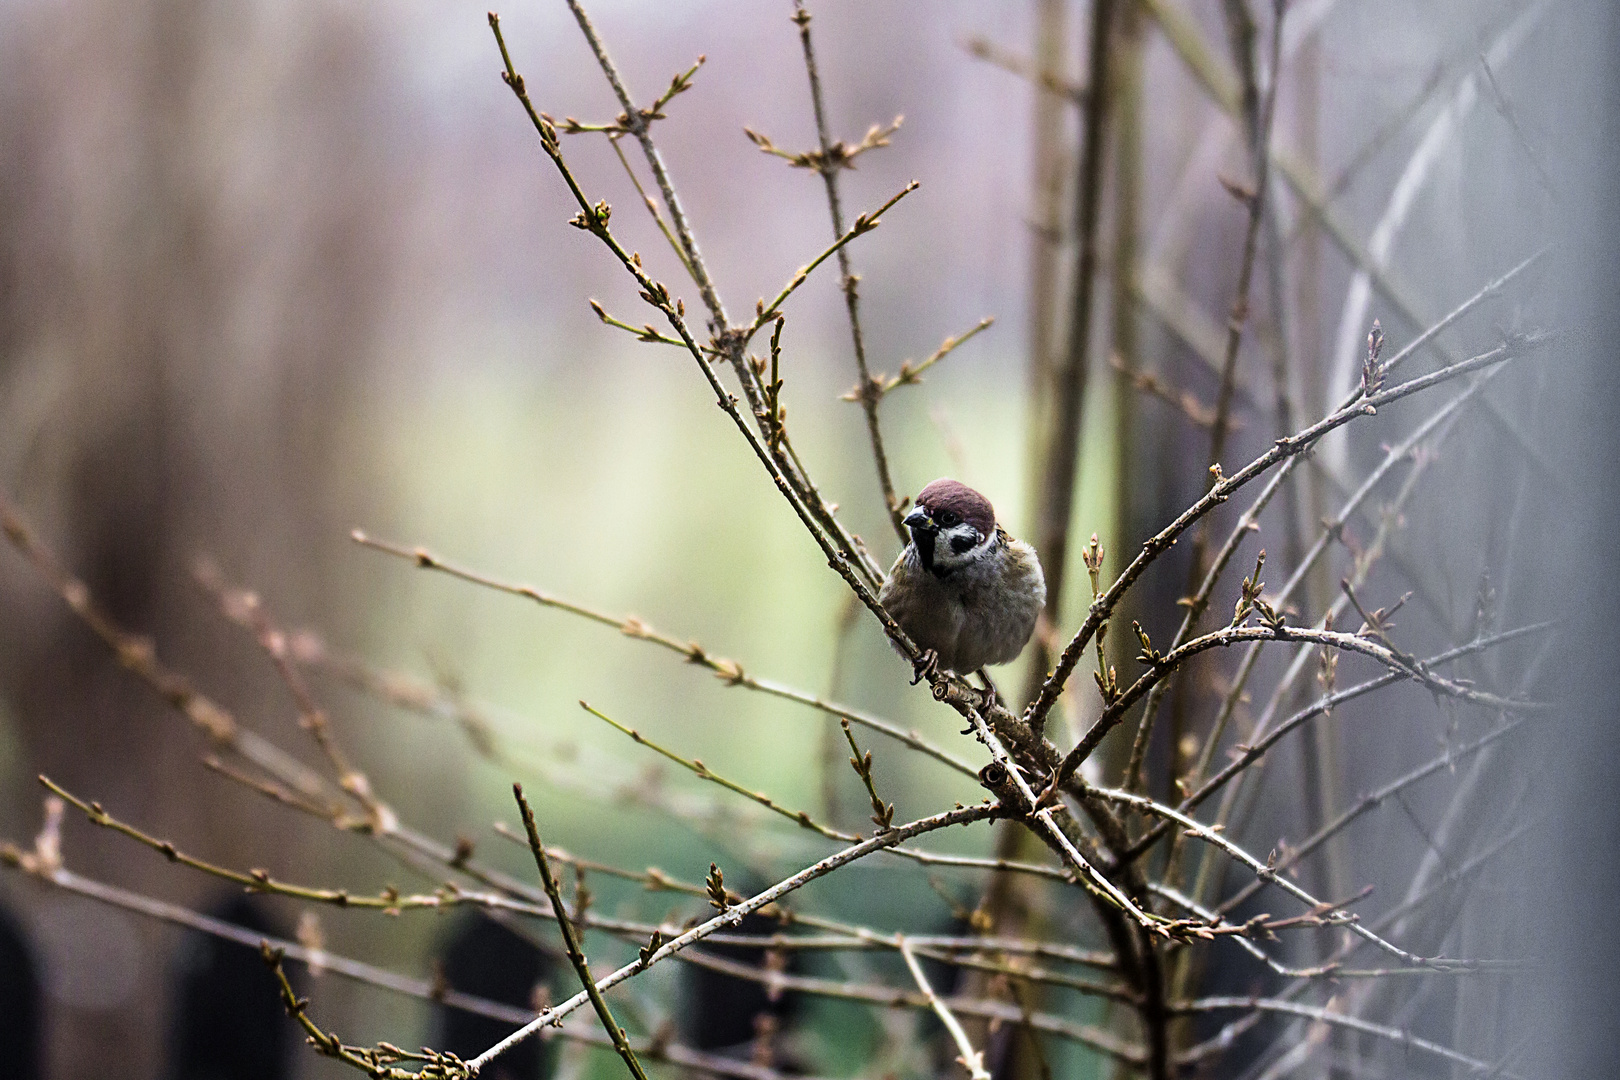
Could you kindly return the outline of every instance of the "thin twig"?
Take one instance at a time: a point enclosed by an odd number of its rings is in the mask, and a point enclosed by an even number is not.
[[[823,837],[849,842],[859,841],[860,837],[842,832],[817,822],[805,811],[796,811],[782,805],[761,792],[749,789],[714,772],[699,759],[688,759],[650,739],[637,730],[621,724],[581,699],[579,704],[586,711],[634,740],[704,779],[743,796],[768,809]]]
[[[681,959],[731,977],[762,984],[768,992],[801,993],[897,1009],[926,1010],[931,1008],[924,995],[885,985],[850,983],[756,967],[690,948],[679,955]],[[1027,1011],[995,998],[956,995],[946,1000],[948,1007],[957,1014],[1000,1024],[1024,1025],[1031,1030],[1065,1039],[1130,1064],[1141,1062],[1141,1051],[1098,1028],[1048,1013]],[[1022,970],[966,957],[932,955],[912,938],[913,951],[919,956],[938,959],[947,964],[1027,978]],[[1063,987],[1125,1003],[1133,999],[1128,992],[1073,980],[1045,980]],[[887,935],[887,948],[896,949],[893,935]],[[1043,981],[1030,975],[1027,981]]]
[[[261,957],[274,976],[285,1011],[306,1033],[308,1043],[319,1054],[339,1061],[365,1073],[374,1080],[469,1080],[475,1073],[453,1056],[425,1048],[419,1053],[409,1052],[387,1043],[371,1047],[344,1044],[336,1033],[322,1030],[307,1013],[309,1001],[298,997],[283,969],[284,956],[266,941],[260,941]],[[421,1065],[419,1070],[397,1067],[401,1062]]]
[[[196,567],[196,579],[225,606],[234,621],[250,630],[272,663],[298,708],[300,726],[309,732],[330,764],[340,787],[364,806],[378,831],[387,832],[395,812],[374,795],[368,775],[355,767],[336,739],[328,714],[318,703],[290,654],[291,644],[288,635],[274,622],[257,595],[245,590],[231,590],[216,566],[205,562]]]
[[[915,731],[905,730],[882,718],[748,672],[739,662],[713,654],[697,642],[685,641],[657,630],[635,615],[617,616],[556,596],[533,587],[500,580],[446,560],[422,547],[411,548],[372,537],[357,529],[350,536],[357,544],[489,589],[528,599],[544,607],[557,609],[612,628],[634,639],[646,641],[681,655],[688,663],[707,669],[727,685],[741,687],[802,704],[888,736],[966,776],[976,776],[976,769],[952,754],[928,741]]]
[[[622,108],[625,130],[635,137],[642,148],[663,200],[670,214],[672,227],[685,255],[683,262],[695,279],[717,330],[730,326],[727,317],[663,160],[649,133],[650,118],[647,112],[635,106],[617,69],[607,54],[605,46],[578,0],[566,1]],[[492,12],[491,23],[495,27],[498,23]],[[500,48],[505,59],[506,50],[503,42]]]
[[[1403,672],[1393,671],[1360,684],[1331,693],[1256,737],[1251,744],[1240,748],[1236,756],[1218,773],[1208,779],[1179,803],[1176,808],[1183,813],[1194,809],[1257,761],[1282,738],[1305,722],[1330,711],[1338,705],[1408,678]],[[1543,622],[1488,636],[1423,660],[1424,667],[1431,669],[1443,663],[1530,635],[1548,631],[1555,624]],[[1168,831],[1168,825],[1156,826],[1120,855],[1122,861],[1133,860]]]
[[[812,498],[802,485],[796,485],[777,457],[770,452],[760,435],[744,418],[735,398],[725,390],[709,360],[686,325],[682,305],[673,298],[666,287],[649,277],[637,258],[623,248],[609,230],[606,204],[591,204],[562,157],[555,128],[539,114],[528,97],[523,78],[516,72],[499,27],[498,17],[491,13],[489,20],[505,65],[503,77],[525,110],[540,137],[541,144],[581,209],[572,223],[598,237],[641,288],[641,297],[663,314],[687,348],[716,397],[717,403],[727,414],[828,559],[830,566],[842,577],[906,656],[915,660],[920,651],[878,601],[870,585],[870,560],[854,550],[841,532],[830,537],[818,517],[819,498]],[[762,401],[750,400],[764,431],[768,430]],[[589,27],[576,0],[568,0],[583,26]],[[950,689],[950,681],[941,675],[933,687]],[[603,63],[608,66],[592,31],[588,31]],[[958,700],[967,688],[957,680]]]
[[[1270,145],[1280,74],[1282,24],[1285,7],[1283,0],[1274,0],[1269,52],[1270,82],[1263,96],[1258,85],[1258,59],[1255,53],[1256,28],[1245,0],[1226,0],[1223,9],[1242,77],[1242,107],[1240,113],[1250,148],[1253,187],[1240,195],[1245,199],[1248,214],[1238,267],[1238,279],[1227,320],[1207,466],[1212,483],[1219,478],[1230,427],[1230,417],[1243,334],[1249,319],[1251,284],[1269,192]],[[1204,577],[1214,514],[1204,518],[1194,536],[1184,592],[1191,595]],[[1181,750],[1186,708],[1185,695],[1175,699],[1170,735],[1170,779],[1181,774]],[[1143,716],[1143,742],[1150,736],[1157,709]]]
[[[618,1025],[593,978],[577,937],[572,920],[568,915],[559,886],[553,875],[533,814],[525,798],[520,784],[513,784],[513,794],[518,804],[531,849],[547,895],[557,916],[556,922],[563,940],[566,953],[614,1047],[634,1080],[647,1080],[646,1074],[637,1056],[629,1044],[626,1032]]]
[[[1285,854],[1278,860],[1276,868],[1284,873],[1364,814],[1380,806],[1389,798],[1397,798],[1404,789],[1438,772],[1454,768],[1457,763],[1495,743],[1521,727],[1524,720],[1511,720],[1481,737],[1459,746],[1447,749],[1445,753],[1358,799],[1335,818],[1297,845],[1290,844]],[[1264,886],[1257,881],[1249,884],[1221,903],[1216,910],[1223,912],[1233,910]]]
[[[229,711],[196,689],[191,682],[159,661],[153,641],[127,631],[98,605],[84,582],[71,574],[37,538],[6,495],[0,491],[0,530],[69,608],[111,651],[119,664],[131,672],[217,746],[273,774],[304,799],[329,808],[332,818],[343,817],[353,827],[383,824],[366,816],[347,818],[343,794],[324,777],[256,733],[242,727]]]
[[[439,909],[462,905],[499,907],[536,914],[535,906],[488,894],[475,894],[447,888],[431,894],[402,894],[392,886],[375,895],[356,895],[346,890],[303,886],[277,880],[263,869],[242,872],[207,862],[182,852],[172,843],[153,836],[108,814],[99,803],[85,801],[73,795],[42,774],[37,779],[42,786],[83,812],[92,824],[117,832],[161,854],[169,861],[242,886],[246,891],[286,896],[295,899],[347,908],[380,910],[391,913],[414,909]]]
[[[697,283],[709,315],[709,331],[742,387],[748,407],[764,432],[763,387],[746,360],[746,340],[733,330],[720,296],[708,271],[665,164],[651,136],[651,113],[635,106],[618,71],[579,0],[568,0],[568,5],[621,106],[626,128],[641,146],[670,217],[670,223],[684,253],[683,265]],[[871,584],[881,580],[881,571],[833,514],[797,461],[790,442],[784,440],[784,448],[796,464],[778,477],[778,483],[794,493],[796,507],[806,514],[831,534],[842,552]],[[550,153],[561,169],[561,158],[556,154],[554,126],[534,109],[513,66],[500,30],[498,17],[491,11],[490,20],[506,69],[504,76],[524,106],[546,145],[546,130],[552,130]],[[583,197],[570,176],[566,178],[576,197]]]
[[[980,772],[982,781],[1001,798],[1004,791],[1019,815],[1039,824],[1038,834],[1066,862],[1077,872],[1077,879],[1090,893],[1127,914],[1140,925],[1151,930],[1160,929],[1160,920],[1142,909],[1084,855],[1054,818],[1054,805],[1043,805],[1022,775],[1022,771],[1010,757],[989,725],[976,711],[972,716],[976,734],[991,752],[992,763]]]
[[[1443,1045],[1414,1035],[1407,1031],[1379,1024],[1329,1009],[1271,998],[1255,997],[1210,996],[1172,1006],[1179,1012],[1192,1013],[1238,1009],[1289,1014],[1390,1040],[1411,1050],[1422,1051],[1477,1070],[1491,1069],[1490,1063],[1470,1057]]]
[[[1356,238],[1356,232],[1330,206],[1324,183],[1309,163],[1284,147],[1273,148],[1272,161],[1305,212],[1319,224],[1332,242],[1404,320],[1414,327],[1428,325],[1408,293]],[[1240,108],[1237,79],[1203,43],[1197,22],[1169,0],[1140,0],[1144,9],[1156,20],[1170,45],[1217,106],[1230,115],[1237,116]],[[1531,444],[1511,432],[1519,449],[1527,454],[1545,479],[1564,488],[1566,481],[1562,474],[1551,467]],[[1520,34],[1540,18],[1549,5],[1545,1],[1515,12],[1514,21],[1503,35]],[[1503,420],[1499,406],[1487,400],[1486,407],[1493,420]],[[1445,364],[1454,362],[1453,357],[1442,355]]]
[[[1470,372],[1527,356],[1556,340],[1557,332],[1542,331],[1514,337],[1494,349],[1413,379],[1346,406],[1293,435],[1277,440],[1273,447],[1229,477],[1223,477],[1205,495],[1144,544],[1143,548],[1092,608],[1087,617],[1066,648],[1025,714],[1031,721],[1049,712],[1099,625],[1109,617],[1120,598],[1155,559],[1172,545],[1179,535],[1246,484],[1285,459],[1306,452],[1326,434],[1387,404]]]
[[[807,264],[796,271],[789,281],[768,304],[761,304],[752,323],[743,333],[743,342],[750,340],[768,323],[775,319],[785,301],[805,282],[810,274],[835,253],[839,256],[841,265],[847,257],[845,249],[854,239],[877,228],[881,223],[881,216],[921,185],[916,181],[911,181],[875,210],[858,215],[853,225]]]
[[[609,142],[628,177],[656,225],[689,275],[697,283],[697,273],[689,261],[679,239],[664,219],[663,214],[659,211],[657,201],[645,191],[624,153],[619,137],[609,135]]]
[[[1284,7],[1282,0],[1275,0],[1270,43],[1270,82],[1262,100],[1256,86],[1252,56],[1245,68],[1245,118],[1252,154],[1254,185],[1248,201],[1248,218],[1239,264],[1238,281],[1227,322],[1227,332],[1211,439],[1210,466],[1218,465],[1224,450],[1236,371],[1236,364],[1249,311],[1249,294],[1269,185],[1270,141],[1280,76],[1281,36]],[[1244,0],[1230,0],[1225,7],[1226,12],[1241,12],[1244,20],[1249,18]],[[1247,36],[1252,37],[1253,27],[1249,21]],[[1195,568],[1202,561],[1194,558]]]
[[[318,953],[294,941],[267,936],[205,914],[89,879],[64,869],[33,876],[52,887],[114,907],[252,949],[266,942],[286,959],[305,964],[318,963],[323,971],[367,986],[509,1024],[520,1025],[532,1017],[532,1011],[398,973],[322,949]],[[780,1080],[782,1073],[750,1063],[700,1051],[666,1038],[637,1040],[636,1051],[643,1056],[714,1075],[746,1080]],[[567,1025],[552,1032],[553,1037],[602,1046],[611,1045],[605,1036]]]
[[[960,40],[961,47],[972,56],[1027,80],[1044,90],[1075,105],[1083,107],[1087,96],[1085,88],[1052,69],[1041,69],[1028,59],[1001,46],[982,35],[972,35]]]
[[[1280,888],[1325,919],[1327,924],[1344,927],[1368,943],[1409,965],[1447,969],[1470,966],[1475,962],[1448,957],[1424,957],[1401,948],[1360,924],[1355,916],[1320,900],[1275,870],[1274,866],[1262,861],[1229,840],[1218,831],[1147,797],[1126,792],[1092,787],[1097,796],[1131,806],[1141,811],[1164,817],[1181,826],[1185,833],[1221,851],[1246,866],[1261,879]]]
[[[1042,794],[1042,802],[1049,802],[1100,741],[1122,718],[1130,706],[1186,659],[1213,648],[1221,648],[1247,641],[1276,641],[1325,646],[1365,655],[1440,694],[1483,705],[1518,712],[1541,712],[1552,707],[1546,703],[1510,700],[1434,674],[1417,662],[1384,645],[1353,634],[1277,624],[1255,626],[1233,626],[1191,640],[1169,653],[1152,655],[1149,670],[1111,703],[1063,761]]]
[[[913,837],[945,828],[1000,816],[1003,812],[999,805],[986,803],[951,810],[914,821],[842,850],[813,864],[676,937],[648,955],[605,976],[593,983],[599,992],[609,989],[697,942],[727,927],[735,927],[749,914],[772,903],[808,883],[875,852],[895,845]],[[587,1003],[588,995],[582,992],[542,1012],[522,1028],[499,1042],[469,1063],[476,1070],[546,1026],[555,1023]]]
[[[1398,463],[1408,458],[1417,446],[1481,390],[1494,371],[1475,379],[1472,384],[1416,427],[1402,442],[1391,448],[1334,517],[1324,522],[1312,547],[1297,561],[1287,582],[1270,601],[1277,609],[1286,606],[1333,540],[1340,535],[1346,523],[1386,474]],[[1238,543],[1302,458],[1293,458],[1275,473],[1223,544],[1197,592],[1192,596],[1171,647],[1176,648],[1188,637],[1206,609],[1214,589]],[[1261,647],[1256,643],[1245,656],[1225,696],[1192,773],[1194,785],[1205,776]],[[1137,737],[1138,746],[1144,744],[1166,684],[1161,683],[1147,699]],[[1133,761],[1140,761],[1133,746]]]
[[[870,377],[874,392],[880,399],[900,386],[920,384],[922,374],[960,346],[995,323],[994,318],[986,316],[968,330],[945,339],[937,350],[922,361],[915,364],[908,360],[902,362],[898,374],[892,376],[882,373]],[[861,387],[858,383],[852,390],[841,396],[843,401],[861,401]]]
[[[1151,371],[1136,370],[1129,368],[1117,353],[1109,356],[1109,366],[1126,381],[1134,390],[1164,402],[1198,428],[1212,429],[1215,422],[1214,408],[1199,401],[1190,391],[1182,390],[1178,391],[1162,376]],[[1241,423],[1229,418],[1228,425],[1235,429],[1241,427]]]
[[[1311,550],[1303,558],[1278,596],[1278,606],[1287,603],[1331,540],[1341,531],[1349,516],[1371,491],[1374,483],[1421,440],[1432,427],[1480,389],[1478,381],[1416,429],[1399,447],[1401,454],[1387,454],[1384,461],[1355,492],[1348,495],[1342,513],[1324,526]],[[1487,299],[1499,294],[1506,285],[1537,263],[1547,252],[1543,248],[1492,280],[1384,362],[1381,369],[1385,378],[1443,331]],[[1193,598],[1178,638],[1189,632],[1207,604],[1209,595],[1237,542],[1276,489],[1279,480],[1269,484],[1227,540],[1198,593]],[[1204,775],[1218,737],[1245,684],[1254,659],[1253,654],[1245,658],[1227,693],[1214,725],[1215,736],[1207,741],[1196,775]],[[1304,458],[1294,457],[1283,463],[1279,472],[1289,474]],[[1349,407],[1358,395],[1347,397],[1340,407]]]
[[[984,1067],[982,1053],[973,1048],[965,1030],[947,1005],[938,997],[917,960],[910,945],[903,934],[897,934],[895,939],[899,950],[915,982],[926,998],[931,1008],[950,1034],[959,1051],[958,1059],[973,1080],[990,1080],[990,1074]]]
[[[882,436],[878,412],[879,393],[870,374],[859,311],[859,277],[853,271],[847,251],[840,245],[838,252],[842,288],[851,334],[858,379],[857,385],[881,492],[892,528],[903,546],[910,541],[902,520],[902,504],[894,485]],[[794,0],[794,21],[798,29],[811,96],[821,157],[816,169],[823,179],[834,236],[844,233],[838,174],[851,155],[846,154],[835,157],[825,113],[823,93],[811,35],[811,17],[802,0]]]

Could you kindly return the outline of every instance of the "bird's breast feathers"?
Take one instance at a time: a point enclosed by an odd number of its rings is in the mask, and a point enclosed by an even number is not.
[[[1028,544],[1014,539],[997,527],[996,541],[983,555],[941,577],[925,568],[914,547],[909,545],[896,562],[879,599],[920,647],[937,651],[942,667],[967,673],[987,664],[1002,664],[1016,658],[1032,632],[1046,595],[1044,577],[1035,550]]]

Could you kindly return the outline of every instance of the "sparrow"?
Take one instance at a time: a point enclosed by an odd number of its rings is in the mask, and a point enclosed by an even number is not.
[[[1035,548],[1010,536],[996,521],[992,503],[980,493],[953,479],[941,478],[924,487],[904,521],[911,539],[894,563],[880,592],[879,601],[924,653],[916,663],[919,678],[932,667],[967,675],[987,665],[1008,663],[1018,656],[1030,637],[1047,598],[1044,577]]]

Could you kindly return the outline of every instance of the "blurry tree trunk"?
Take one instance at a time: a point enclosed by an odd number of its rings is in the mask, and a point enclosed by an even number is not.
[[[1066,349],[1053,373],[1055,410],[1040,457],[1041,482],[1036,494],[1037,529],[1033,540],[1040,553],[1047,584],[1046,623],[1054,628],[1062,615],[1070,524],[1073,510],[1091,344],[1096,273],[1099,255],[1097,238],[1102,196],[1109,89],[1109,62],[1114,0],[1094,0],[1086,36],[1088,58],[1078,160],[1074,192],[1075,270],[1071,283]],[[1051,664],[1053,653],[1046,635],[1038,633],[1033,643],[1030,686],[1023,698],[1031,700]]]
[[[1061,336],[1060,301],[1065,276],[1063,264],[1064,224],[1063,197],[1072,161],[1068,134],[1071,102],[1043,86],[1038,78],[1033,81],[1032,138],[1032,179],[1029,217],[1030,243],[1028,279],[1029,358],[1026,460],[1029,468],[1028,491],[1038,493],[1042,482],[1043,454],[1051,429],[1056,355]],[[1061,73],[1066,70],[1067,0],[1037,0],[1033,57],[1036,73]]]
[[[1107,143],[1114,120],[1114,51],[1130,45],[1117,42],[1116,12],[1113,0],[1092,0],[1085,41],[1087,70],[1071,199],[1075,250],[1065,325],[1056,301],[1061,225],[1063,103],[1055,94],[1038,93],[1034,117],[1035,167],[1035,234],[1031,257],[1031,398],[1029,406],[1036,543],[1048,584],[1047,606],[1032,646],[1029,682],[1022,700],[1032,700],[1052,661],[1051,636],[1057,634],[1065,587],[1068,539],[1077,484],[1092,337]],[[1018,893],[1032,889],[1031,883],[996,873],[983,903],[993,934],[1029,933],[1038,914]],[[1030,1038],[1006,1029],[992,1045],[989,1060],[997,1077],[1038,1077],[1049,1071],[1044,1057]],[[1046,0],[1039,8],[1035,62],[1038,73],[1061,71],[1063,6]],[[1028,831],[1010,824],[999,827],[997,853],[1003,858],[1017,858]],[[1121,311],[1129,318],[1129,292],[1114,289],[1111,332],[1118,329]],[[1134,233],[1134,185],[1117,227]],[[1037,1007],[1041,997],[1036,987],[1021,990],[1027,1007]],[[1140,160],[1133,157],[1119,167],[1128,172]],[[1126,59],[1127,82],[1135,77],[1131,59]],[[1057,341],[1067,341],[1059,357]],[[1118,172],[1116,182],[1132,179]],[[1128,347],[1135,341],[1127,329]]]
[[[228,630],[190,580],[193,559],[216,552],[300,614],[342,626],[318,553],[339,535],[329,509],[337,430],[355,364],[369,350],[383,281],[383,201],[363,157],[374,142],[355,90],[368,76],[362,39],[335,16],[318,16],[320,31],[301,35],[307,51],[286,59],[284,26],[311,18],[298,12],[247,13],[201,0],[152,0],[132,5],[87,2],[8,11],[0,28],[0,145],[18,150],[0,155],[0,482],[19,498],[38,527],[111,614],[226,701],[258,692],[289,722],[294,711],[253,649]],[[14,562],[0,573],[0,609],[28,616],[0,619],[0,684],[19,726],[27,768],[114,804],[144,826],[234,861],[294,842],[262,802],[232,785],[197,777],[197,740]],[[128,1077],[157,1075],[164,1042],[166,951],[159,930],[113,919],[108,933],[135,934],[142,986],[113,1002],[52,1001],[51,1075],[65,1080],[104,1076],[111,1061]],[[77,870],[208,905],[210,884],[72,831],[70,859]],[[37,791],[4,808],[10,836],[38,829]],[[277,96],[278,110],[225,90],[246,80]]]

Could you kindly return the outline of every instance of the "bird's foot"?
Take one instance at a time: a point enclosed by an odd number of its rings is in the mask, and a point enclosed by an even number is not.
[[[972,710],[988,724],[993,708],[1000,700],[994,688],[980,688],[978,692],[977,700],[972,703]],[[970,720],[969,725],[959,733],[963,734],[977,734],[978,730],[976,723]]]
[[[910,685],[917,685],[926,679],[931,682],[939,674],[939,659],[936,649],[927,649],[913,661],[914,676]]]
[[[988,714],[993,706],[1005,704],[997,688],[985,669],[982,667],[975,673],[981,681],[985,695],[981,701],[980,712]]]

